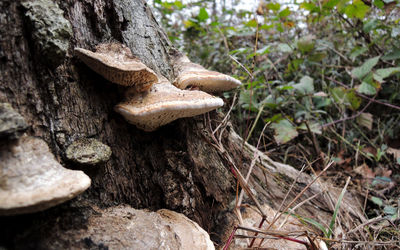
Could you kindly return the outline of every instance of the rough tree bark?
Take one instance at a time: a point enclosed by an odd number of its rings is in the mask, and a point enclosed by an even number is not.
[[[161,209],[166,208],[180,212],[197,222],[208,232],[218,245],[222,240],[221,229],[232,223],[232,217],[225,214],[233,209],[229,205],[235,197],[236,183],[224,154],[212,146],[210,126],[215,127],[224,117],[214,112],[210,114],[211,119],[205,121],[206,116],[178,120],[151,133],[144,132],[127,123],[122,117],[113,111],[113,106],[122,100],[125,88],[110,83],[92,71],[73,56],[73,47],[92,48],[101,42],[118,41],[127,45],[137,57],[156,72],[173,81],[174,75],[172,58],[177,52],[156,21],[144,0],[76,0],[56,1],[64,13],[64,17],[72,26],[72,35],[68,41],[67,55],[62,58],[60,66],[51,62],[53,55],[46,55],[40,49],[40,43],[34,35],[34,27],[26,16],[26,8],[22,7],[20,1],[4,0],[0,3],[0,102],[8,102],[23,115],[31,126],[27,134],[43,138],[47,142],[59,161],[67,168],[84,170],[92,180],[92,186],[77,198],[48,210],[34,214],[5,217],[0,217],[0,247],[13,248],[39,248],[44,238],[53,240],[65,230],[84,227],[88,216],[93,212],[92,206],[103,208],[120,204],[128,204],[135,208]],[[65,149],[75,138],[97,138],[112,148],[112,157],[108,162],[95,168],[79,166],[65,160]],[[277,209],[294,177],[288,175],[285,169],[274,166],[269,173],[258,169],[252,178],[259,199]],[[228,126],[225,130],[221,141],[238,166],[245,172],[256,152],[243,143]],[[303,210],[304,215],[316,214],[321,207],[331,212],[331,207],[320,202]],[[293,197],[306,183],[298,183],[289,197]],[[304,195],[303,200],[317,192],[311,190]],[[319,217],[328,217],[326,212],[318,212]],[[257,162],[265,167],[272,162]]]

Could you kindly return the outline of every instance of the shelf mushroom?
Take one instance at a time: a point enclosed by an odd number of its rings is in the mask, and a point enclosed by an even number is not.
[[[125,86],[135,86],[136,91],[140,92],[149,89],[153,83],[157,82],[158,80],[157,76],[154,71],[149,68],[138,59],[133,56],[129,48],[122,44],[118,43],[106,43],[96,46],[96,53],[82,48],[75,48],[75,54],[87,65],[93,70],[111,82]]]
[[[231,90],[241,85],[240,81],[232,77],[218,72],[212,71],[206,69],[200,65],[193,63],[185,56],[180,56],[176,61],[175,67],[178,73],[178,75],[175,80],[174,83],[175,86],[181,89],[185,89],[189,87],[197,87],[201,90],[210,93],[216,93]]]
[[[152,86],[148,92],[136,93],[128,97],[128,100],[119,104],[115,108],[116,112],[120,113],[129,122],[146,131],[154,131],[159,127],[180,118],[196,116],[210,111],[222,106],[224,101],[220,98],[212,96],[204,92],[195,90],[193,91],[179,89],[172,85],[167,79],[160,77],[160,82]]]
[[[64,168],[57,162],[44,141],[40,139],[26,136],[16,141],[0,145],[0,215],[11,215],[36,212],[41,211],[71,199],[84,191],[90,186],[91,182],[90,178],[81,171],[69,170]]]

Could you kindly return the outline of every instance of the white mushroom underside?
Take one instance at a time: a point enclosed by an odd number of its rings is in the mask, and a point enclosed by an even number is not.
[[[115,110],[123,116],[129,122],[146,131],[152,131],[160,127],[177,119],[185,117],[190,117],[206,113],[223,105],[223,100],[200,91],[191,91],[178,89],[169,83],[160,83],[152,86],[151,90],[145,94],[139,94],[133,97],[130,101],[122,103],[116,106]]]
[[[43,140],[31,137],[24,137],[19,140],[19,142],[13,145],[3,145],[0,150],[0,214],[16,214],[43,210],[67,200],[71,199],[85,190],[89,187],[91,182],[90,178],[81,171],[69,170],[64,168],[57,162],[46,144]]]
[[[210,111],[222,106],[224,102],[219,98],[213,98],[211,99],[207,99],[201,102],[195,103],[188,101],[172,101],[167,103],[159,104],[155,105],[151,107],[146,107],[147,111],[132,107],[128,109],[125,107],[117,106],[116,111],[122,115],[123,115],[126,120],[137,127],[146,131],[153,131],[158,128],[175,120],[180,118],[196,116]]]
[[[222,74],[216,72],[212,75],[205,71],[201,71],[199,72],[184,72],[178,77],[174,83],[174,85],[181,89],[185,89],[189,86],[195,86],[204,91],[212,93],[217,92],[221,92],[231,90],[241,85],[240,81],[230,76]]]

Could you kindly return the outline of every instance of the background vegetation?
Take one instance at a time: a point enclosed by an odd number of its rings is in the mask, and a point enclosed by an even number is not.
[[[223,94],[227,101],[226,110],[234,104],[231,119],[243,137],[254,145],[266,125],[266,129],[262,135],[263,144],[260,148],[273,158],[299,167],[310,164],[317,172],[331,159],[337,163],[329,174],[335,183],[343,186],[345,176],[352,176],[352,187],[364,193],[369,200],[364,211],[369,217],[384,216],[394,222],[399,220],[400,188],[396,185],[400,180],[400,86],[399,82],[400,70],[400,4],[395,0],[310,0],[297,2],[259,1],[253,6],[245,1],[167,1],[155,0],[153,4],[159,19],[172,41],[194,61],[208,68],[232,75],[241,80],[243,85],[238,91]],[[383,232],[380,237],[386,237]]]

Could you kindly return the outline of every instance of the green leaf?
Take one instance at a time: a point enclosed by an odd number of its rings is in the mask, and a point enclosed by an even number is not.
[[[363,19],[368,11],[369,11],[369,7],[360,0],[354,0],[353,3],[354,4],[348,5],[345,9],[345,14],[351,18],[356,17],[360,19]]]
[[[398,208],[391,206],[387,205],[389,206],[385,206],[384,209],[383,208],[385,214],[390,215],[397,214],[397,210]]]
[[[285,9],[280,12],[279,11],[279,16],[280,18],[284,18],[290,15],[291,11],[287,8]]]
[[[275,122],[279,121],[283,119],[282,116],[282,114],[277,114],[272,117],[268,118],[267,118],[263,121],[267,122]]]
[[[320,9],[313,3],[311,2],[303,2],[300,4],[300,8],[302,8],[309,11],[318,10]]]
[[[327,55],[325,52],[321,52],[317,53],[313,53],[313,54],[309,56],[309,60],[313,62],[319,62],[323,60]]]
[[[357,91],[360,93],[367,95],[375,95],[376,93],[376,88],[370,84],[366,82],[363,81],[361,85],[358,87]]]
[[[373,67],[377,64],[380,58],[380,56],[379,56],[369,59],[366,61],[359,67],[354,68],[351,72],[352,76],[355,78],[361,79],[371,71]]]
[[[319,123],[314,122],[310,124],[309,123],[309,127],[311,131],[312,132],[316,134],[322,134],[321,127]],[[304,123],[303,123],[297,128],[303,130],[308,131],[307,125]]]
[[[302,37],[298,40],[297,45],[299,49],[302,53],[306,53],[309,52],[314,49],[315,42],[314,41],[314,37],[310,35]]]
[[[269,3],[266,5],[267,9],[269,9],[273,11],[279,11],[281,6],[279,3]]]
[[[379,26],[379,20],[375,19],[373,19],[368,21],[363,24],[363,31],[367,33]]]
[[[382,206],[383,204],[383,202],[380,198],[373,196],[372,195],[370,200],[374,203],[379,206]]]
[[[384,60],[395,60],[400,58],[400,49],[397,49],[396,47],[396,49],[386,54],[381,58]]]
[[[281,120],[277,123],[273,123],[271,126],[274,130],[274,137],[277,144],[283,144],[289,141],[298,136],[298,133],[296,129],[288,120],[284,119],[285,120]]]
[[[383,82],[383,78],[384,79],[392,75],[393,74],[400,72],[400,67],[391,67],[389,68],[379,69],[375,71],[374,78],[376,80],[380,82]]]
[[[327,1],[324,5],[323,3],[323,8],[327,9],[329,10],[334,8],[340,1],[341,0],[331,0]]]
[[[355,91],[352,89],[350,90],[348,90],[345,95],[346,103],[348,103],[349,108],[353,110],[357,110],[360,106],[362,101],[360,97],[356,95]]]
[[[280,52],[285,53],[292,53],[293,51],[293,50],[288,44],[284,43],[279,43],[281,44],[278,44],[277,48]]]
[[[297,90],[302,94],[309,94],[314,92],[314,89],[313,78],[312,78],[308,76],[303,76],[300,80],[300,82],[296,84],[293,85],[293,88]]]
[[[360,55],[368,51],[368,48],[366,47],[355,47],[352,51],[350,55],[350,58],[353,60]]]
[[[199,18],[197,19],[201,22],[207,20],[209,17],[208,13],[205,8],[201,8],[197,18]]]
[[[373,3],[377,8],[382,9],[383,9],[384,5],[384,2],[381,0],[374,0]]]
[[[335,102],[339,104],[339,105],[343,105],[350,109],[354,110],[358,109],[361,103],[361,98],[357,96],[354,90],[352,89],[348,90],[341,87],[337,87],[332,89],[331,90],[331,94]]]
[[[183,7],[183,3],[180,1],[175,1],[174,4],[177,8],[177,9],[181,10]]]
[[[327,237],[328,233],[324,227],[324,225],[320,223],[313,219],[309,218],[302,218],[300,219],[314,226],[323,232],[324,236]]]
[[[252,28],[257,27],[257,23],[258,24],[256,20],[254,19],[253,19],[249,21],[245,24],[247,27],[254,27]]]
[[[331,234],[332,234],[334,225],[336,220],[337,214],[338,214],[341,203],[347,188],[348,182],[346,182],[346,184],[342,190],[340,195],[339,196],[338,200],[335,206],[334,213],[333,213],[329,227],[329,229],[328,233],[327,238],[330,238]],[[349,181],[349,179],[347,180]]]
[[[263,55],[269,53],[269,50],[270,46],[268,45],[264,47],[260,49],[259,48],[256,52],[256,55]]]

